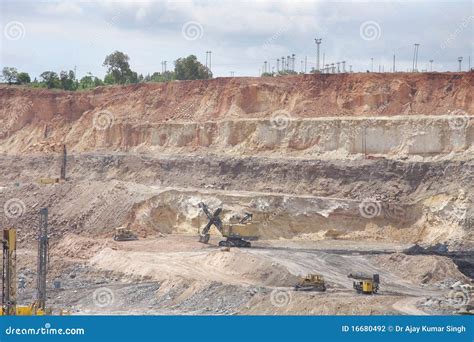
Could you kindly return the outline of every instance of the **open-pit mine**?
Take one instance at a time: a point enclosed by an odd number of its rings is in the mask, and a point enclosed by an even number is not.
[[[101,87],[88,91],[69,92],[0,85],[0,208],[2,228],[16,228],[17,235],[16,267],[19,304],[28,305],[36,296],[38,229],[41,208],[48,208],[49,259],[46,282],[46,305],[54,310],[62,308],[73,315],[91,314],[294,315],[457,314],[472,311],[472,280],[474,276],[474,73],[358,73],[249,78],[233,78]],[[248,213],[251,221],[238,221],[234,228],[252,230],[251,248],[218,245],[226,239],[218,228],[220,221],[225,228]],[[355,288],[354,274],[379,275],[377,293],[365,293]],[[295,285],[311,274],[323,277],[326,291],[295,291]],[[137,238],[127,241],[113,240],[119,230]],[[209,242],[199,243],[200,235],[209,221]],[[203,211],[205,203],[211,218]]]

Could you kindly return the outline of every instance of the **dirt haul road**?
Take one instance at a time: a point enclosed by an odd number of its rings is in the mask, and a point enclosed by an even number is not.
[[[322,242],[292,241],[291,247],[281,247],[282,241],[267,241],[249,249],[232,248],[227,251],[215,246],[219,240],[214,238],[208,246],[198,243],[195,236],[175,235],[166,235],[129,242],[115,242],[108,239],[93,239],[70,235],[52,248],[50,276],[61,283],[61,289],[49,291],[49,303],[55,307],[69,307],[74,314],[294,314],[409,314],[450,312],[455,306],[437,307],[433,305],[423,306],[429,298],[449,298],[450,290],[445,284],[468,280],[450,259],[436,256],[410,256],[397,252],[405,246],[381,243],[364,244],[353,242],[326,241]],[[370,296],[355,294],[348,273],[379,273],[381,278],[381,288],[378,294]],[[296,292],[292,289],[299,277],[308,273],[318,273],[325,277],[328,289],[325,293],[311,292]],[[21,274],[27,279],[27,288],[35,282],[32,273],[35,254],[20,251]],[[24,301],[33,293],[26,290],[20,293]]]

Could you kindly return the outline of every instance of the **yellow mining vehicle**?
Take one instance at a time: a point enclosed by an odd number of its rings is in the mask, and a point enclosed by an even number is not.
[[[375,294],[377,293],[379,289],[380,279],[378,274],[374,274],[371,276],[350,274],[348,277],[356,279],[353,283],[353,288],[358,292],[356,293],[365,294]]]
[[[235,215],[230,219],[228,223],[224,224],[223,223],[219,216],[222,212],[222,208],[217,208],[212,214],[207,205],[202,202],[198,205],[205,213],[209,220],[205,227],[199,233],[199,242],[204,243],[208,243],[210,236],[209,232],[213,224],[226,240],[219,241],[219,246],[224,247],[251,247],[249,240],[255,240],[258,238],[256,228],[249,225],[252,221],[252,213],[247,213],[242,217]]]
[[[326,291],[326,287],[324,278],[322,275],[316,274],[309,274],[304,277],[301,278],[299,282],[295,285],[294,290],[297,291]]]
[[[0,315],[16,315],[23,316],[52,314],[52,310],[46,307],[46,281],[48,258],[48,209],[44,208],[40,210],[40,217],[38,233],[38,252],[37,275],[37,288],[36,299],[31,305],[23,306],[17,305],[17,284],[16,257],[17,233],[15,228],[7,228],[3,229],[3,237],[2,241],[3,249],[2,278],[2,305],[0,309]]]
[[[127,227],[118,227],[120,228],[116,228],[115,231],[113,238],[116,241],[129,241],[138,240],[138,237]]]
[[[66,145],[63,145],[62,148],[61,166],[60,169],[60,177],[58,178],[42,178],[38,179],[38,184],[48,185],[62,183],[66,182],[66,176],[67,156],[67,152]]]

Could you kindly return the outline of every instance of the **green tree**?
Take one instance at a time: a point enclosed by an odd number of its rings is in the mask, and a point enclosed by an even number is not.
[[[2,71],[2,79],[10,85],[17,82],[18,72],[16,68],[12,67],[4,67]]]
[[[104,80],[108,84],[112,79],[112,83],[119,84],[134,83],[138,82],[138,77],[136,73],[131,70],[129,63],[129,56],[124,53],[119,51],[115,51],[115,52],[107,56],[104,61],[103,66],[107,67],[107,74]]]
[[[40,76],[40,78],[45,86],[49,89],[54,88],[60,88],[61,84],[60,80],[56,72],[50,71],[44,71]]]
[[[79,83],[79,88],[82,89],[91,89],[104,84],[104,82],[100,79],[99,78],[94,76],[90,73],[89,72],[86,76],[82,77]]]
[[[69,90],[69,91],[77,89],[74,71],[70,70],[68,72],[66,71],[61,71],[59,76],[60,80],[61,88],[65,90]]]
[[[171,71],[167,71],[163,73],[155,72],[150,76],[151,75],[147,75],[144,80],[146,82],[150,82],[148,81],[155,82],[164,82],[176,79],[175,74],[175,73]]]
[[[212,73],[208,68],[198,61],[196,56],[191,55],[185,58],[180,58],[175,61],[175,75],[176,79],[180,80],[184,80],[207,79],[212,78]]]
[[[20,84],[29,84],[31,81],[31,79],[28,73],[24,72],[19,72],[17,76],[17,83]]]

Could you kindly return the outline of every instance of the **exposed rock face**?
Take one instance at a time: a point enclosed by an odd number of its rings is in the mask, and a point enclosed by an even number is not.
[[[194,233],[203,220],[197,207],[196,199],[224,205],[226,214],[236,210],[253,212],[257,220],[267,225],[259,230],[261,238],[316,239],[326,238],[369,239],[432,244],[447,243],[453,248],[468,249],[472,247],[474,116],[474,73],[433,73],[411,74],[380,74],[311,75],[273,78],[233,78],[98,88],[92,91],[74,93],[5,86],[0,86],[0,151],[7,155],[1,159],[1,203],[13,197],[23,197],[27,207],[54,206],[51,219],[60,233],[85,231],[98,235],[109,234],[113,228],[129,223],[141,234],[152,234],[158,231]],[[48,188],[38,186],[37,178],[57,175],[59,153],[64,142],[69,150],[68,183]],[[30,209],[16,224],[28,228],[35,219],[35,209]],[[188,215],[196,210],[198,216]]]
[[[274,126],[280,131],[287,126],[289,121],[304,118],[361,116],[372,117],[402,115],[445,115],[455,111],[459,114],[473,115],[474,74],[470,73],[439,73],[405,74],[389,74],[312,75],[275,78],[223,78],[201,81],[186,81],[157,84],[145,84],[121,87],[103,87],[87,92],[66,92],[4,86],[0,87],[0,114],[2,150],[10,152],[36,151],[46,137],[48,143],[65,142],[78,151],[91,151],[98,148],[126,149],[137,146],[165,145],[174,139],[174,145],[210,146],[213,142],[213,135],[225,135],[230,147],[246,139],[257,129],[260,135]],[[288,136],[288,145],[297,149],[316,144],[321,137],[315,136],[314,141],[308,140],[305,123],[299,123],[294,134],[300,135],[304,141],[297,141]],[[199,123],[226,120],[226,124],[182,125],[176,127],[177,123]],[[266,119],[263,123],[238,122],[243,119]],[[308,130],[314,130],[314,123],[309,122]]]

